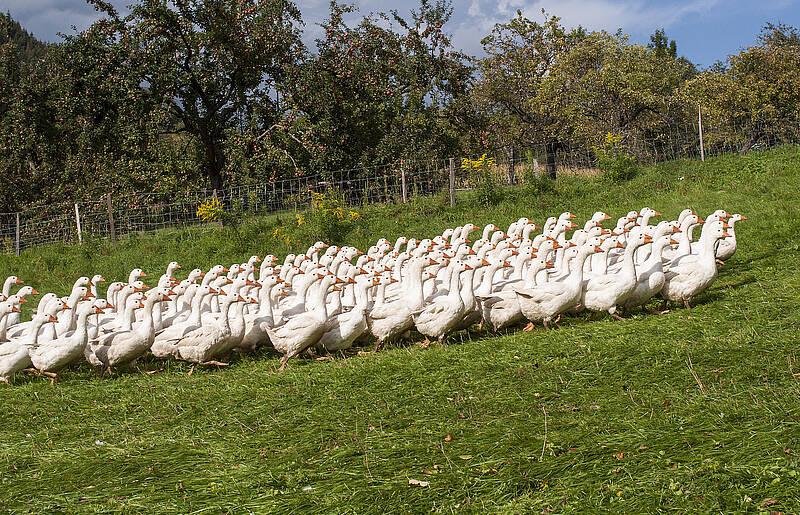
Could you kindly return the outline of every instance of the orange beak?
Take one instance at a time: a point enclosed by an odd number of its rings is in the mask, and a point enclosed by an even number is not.
[[[724,231],[722,235],[724,237],[729,237],[731,236],[728,232]]]
[[[49,322],[58,322],[58,321],[54,316],[50,315],[49,318]]]
[[[463,265],[465,266],[465,270],[473,270],[473,267],[467,264]]]
[[[599,253],[604,252],[604,250],[598,246],[595,246],[595,252]]]
[[[648,235],[645,235],[644,238],[644,242],[647,243],[652,243],[652,237]]]
[[[335,285],[333,287],[333,291],[342,291],[340,287]]]
[[[550,262],[545,262],[545,269],[554,268],[554,264]]]
[[[17,306],[13,306],[11,312],[13,312],[20,313],[21,312],[19,308]]]
[[[679,242],[673,238],[670,238],[669,243],[673,245],[678,244],[679,244]]]
[[[95,286],[95,285],[90,279],[88,282],[89,287],[90,286]]]

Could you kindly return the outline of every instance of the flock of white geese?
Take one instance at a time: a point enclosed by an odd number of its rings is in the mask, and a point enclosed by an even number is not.
[[[398,238],[394,243],[382,238],[365,253],[353,247],[337,247],[318,242],[301,255],[288,254],[280,266],[275,256],[252,256],[247,263],[193,270],[179,283],[173,275],[181,266],[173,261],[151,290],[143,281],[147,276],[140,268],[132,270],[126,282],[111,282],[104,299],[98,298],[97,287],[103,276],[78,278],[67,298],[51,293],[42,295],[31,321],[21,322],[19,304],[38,292],[24,285],[12,294],[12,287],[24,282],[14,275],[4,281],[0,305],[0,378],[7,383],[21,370],[56,378],[59,371],[85,358],[100,373],[134,362],[148,352],[159,358],[171,358],[197,364],[221,365],[232,351],[250,351],[269,345],[284,356],[279,370],[283,370],[289,359],[304,352],[331,353],[349,348],[357,341],[375,338],[374,353],[384,341],[407,337],[413,328],[425,337],[424,345],[480,323],[495,330],[527,323],[526,332],[540,321],[546,328],[564,314],[582,311],[604,312],[621,319],[616,310],[642,307],[655,296],[690,307],[690,301],[714,281],[718,268],[737,248],[734,224],[747,217],[718,210],[704,220],[691,210],[684,210],[675,221],[650,222],[661,214],[646,207],[619,218],[613,231],[602,226],[611,217],[599,211],[579,229],[570,212],[549,219],[540,227],[524,217],[502,230],[490,223],[473,242],[468,238],[481,228],[469,222],[430,239]],[[702,225],[699,239],[693,242],[693,230]]]

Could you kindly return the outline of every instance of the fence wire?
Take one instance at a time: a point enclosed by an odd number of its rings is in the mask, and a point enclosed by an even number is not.
[[[174,227],[182,227],[203,223],[197,212],[199,205],[217,197],[225,210],[244,216],[303,210],[309,205],[310,193],[337,189],[351,206],[403,201],[403,182],[405,178],[405,200],[420,195],[431,195],[450,189],[451,162],[454,169],[454,190],[471,189],[474,185],[473,175],[461,169],[461,158],[415,162],[411,161],[390,165],[322,173],[251,185],[240,185],[220,190],[200,190],[172,194],[134,193],[89,201],[77,202],[77,215],[74,204],[54,204],[16,213],[0,213],[0,252],[11,253],[31,247],[56,242],[79,243],[78,220],[81,238],[116,237]],[[747,124],[740,126],[703,126],[704,156],[710,157],[753,150],[763,150],[800,141],[800,124],[791,121],[780,124]],[[624,152],[635,157],[639,163],[645,165],[677,160],[700,158],[699,127],[695,125],[669,127],[653,137],[626,136],[622,143]],[[500,179],[515,176],[509,183],[520,183],[525,175],[532,172],[538,175],[546,173],[548,158],[548,145],[538,144],[516,149],[499,149],[492,153],[496,163],[494,171]],[[558,174],[597,175],[599,171],[596,147],[599,138],[561,142],[551,152],[550,160]]]

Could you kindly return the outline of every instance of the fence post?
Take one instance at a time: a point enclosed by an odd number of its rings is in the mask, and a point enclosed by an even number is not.
[[[407,192],[406,175],[406,171],[404,165],[401,169],[401,177],[402,197],[402,201],[404,204],[407,203]]]
[[[107,193],[107,205],[109,224],[111,241],[113,242],[116,240],[115,223],[113,215],[112,206],[112,200],[111,193]]]
[[[703,134],[702,121],[701,108],[698,104],[698,119],[699,139],[700,143],[701,161],[705,162],[704,161],[704,151]]]
[[[16,214],[16,242],[15,246],[16,252],[16,256],[20,256],[20,214],[18,211]]]
[[[450,157],[449,162],[449,187],[450,205],[452,208],[455,204],[455,159]]]
[[[80,216],[78,203],[75,203],[74,206],[76,219],[77,229],[79,244],[82,244],[82,234]]]
[[[515,172],[515,166],[514,157],[515,155],[513,146],[509,150],[509,158],[508,181],[508,185],[512,185],[516,183]]]
[[[213,189],[213,199],[216,201],[218,201],[217,189]],[[223,225],[222,219],[220,216],[218,222],[219,227],[222,227]]]

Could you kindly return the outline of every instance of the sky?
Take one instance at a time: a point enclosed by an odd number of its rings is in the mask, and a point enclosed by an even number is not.
[[[507,22],[519,10],[530,19],[542,21],[541,9],[561,17],[564,24],[570,27],[580,25],[593,30],[603,29],[613,32],[620,28],[636,42],[647,43],[654,29],[665,28],[668,38],[676,40],[679,54],[701,67],[706,67],[754,43],[761,27],[767,22],[800,25],[800,0],[498,0],[451,0],[454,10],[452,19],[444,28],[453,36],[454,46],[473,55],[481,55],[480,41],[496,23]],[[82,0],[0,0],[0,10],[8,12],[35,36],[46,41],[59,41],[58,33],[72,33],[74,25],[79,31],[87,28],[97,17],[97,13]],[[305,42],[313,48],[313,40],[322,33],[318,25],[328,14],[328,0],[294,0],[303,13]],[[351,0],[359,9],[361,15],[394,9],[406,14],[415,3],[407,0]],[[131,3],[127,0],[112,0],[119,7]]]

